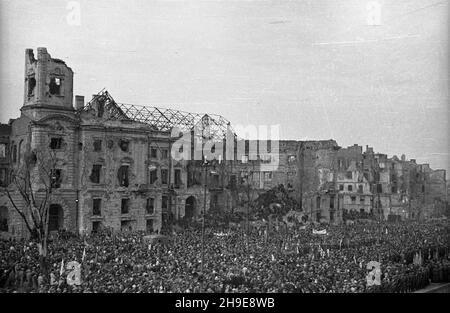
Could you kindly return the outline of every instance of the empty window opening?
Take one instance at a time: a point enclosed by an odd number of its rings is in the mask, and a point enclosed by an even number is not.
[[[96,184],[100,183],[100,177],[102,165],[98,164],[94,164],[92,168],[92,173],[91,171],[90,179],[92,183],[96,183]]]
[[[59,149],[61,149],[63,140],[61,139],[63,138],[59,138],[55,137],[53,138],[51,138],[50,143],[50,148],[54,150]]]
[[[151,158],[157,158],[157,149],[152,147],[151,150]]]
[[[28,80],[28,96],[33,96],[34,94],[34,92],[36,84],[36,79],[33,77],[29,77]]]
[[[129,183],[129,166],[125,165],[123,165],[119,168],[118,173],[119,186],[128,187]]]
[[[164,211],[165,210],[168,208],[168,197],[166,196],[162,196],[162,202],[161,207]]]
[[[63,225],[64,218],[63,215],[63,210],[61,206],[57,204],[51,204],[49,208],[49,216],[48,227],[48,231],[56,231],[62,229]]]
[[[121,201],[121,214],[128,214],[129,212],[129,199],[127,198],[123,198]]]
[[[148,198],[147,200],[146,207],[146,214],[154,214],[154,200],[156,199],[152,198]]]
[[[150,184],[154,184],[157,180],[157,170],[155,169],[153,170],[151,170],[150,173]]]
[[[168,183],[168,175],[169,173],[167,169],[161,169],[161,182],[163,185],[167,185]]]
[[[101,199],[97,198],[95,199],[93,199],[93,215],[96,216],[100,216],[101,214]]]
[[[51,78],[49,86],[49,90],[51,95],[60,95],[61,93],[61,80],[62,79],[54,77],[56,78]]]
[[[348,188],[347,186],[348,191],[352,191],[353,190],[353,186],[352,185],[348,185]]]

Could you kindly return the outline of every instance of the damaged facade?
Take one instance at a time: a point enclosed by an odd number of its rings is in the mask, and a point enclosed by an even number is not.
[[[395,214],[410,218],[431,216],[437,207],[445,207],[447,199],[446,174],[444,170],[431,170],[427,164],[420,165],[411,160],[374,153],[372,148],[367,147],[365,152],[357,145],[342,149],[334,140],[312,141],[277,141],[277,166],[271,167],[273,143],[268,140],[262,154],[257,143],[233,137],[234,146],[245,145],[245,152],[239,155],[234,151],[230,160],[225,147],[222,157],[205,163],[201,160],[190,160],[198,151],[194,143],[187,153],[192,157],[178,160],[172,157],[173,145],[181,137],[174,129],[180,127],[183,132],[208,124],[209,137],[223,140],[231,124],[221,116],[191,113],[150,107],[141,107],[116,103],[108,92],[102,91],[86,103],[83,96],[73,96],[73,70],[62,61],[51,57],[45,48],[38,48],[36,58],[31,49],[27,49],[25,55],[24,100],[20,117],[0,126],[0,183],[10,189],[15,202],[26,212],[30,210],[14,189],[9,176],[9,169],[17,169],[24,165],[27,159],[38,151],[49,154],[55,161],[51,170],[52,192],[49,198],[49,230],[65,230],[76,233],[91,233],[105,227],[117,231],[137,230],[150,232],[159,231],[173,220],[190,219],[201,215],[203,208],[212,213],[216,210],[231,211],[242,205],[249,196],[253,199],[266,190],[282,185],[300,205],[294,209],[302,211],[312,220],[339,223],[351,212],[384,215]],[[27,229],[5,194],[0,193],[0,232],[4,235],[27,236]],[[44,190],[37,178],[32,185],[38,190]],[[30,175],[37,175],[34,168]]]

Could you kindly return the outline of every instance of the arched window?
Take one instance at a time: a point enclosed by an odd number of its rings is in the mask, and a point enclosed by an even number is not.
[[[8,212],[8,208],[4,206],[0,206],[0,232],[8,232],[8,227],[9,219]]]
[[[120,187],[121,186],[128,187],[129,181],[129,166],[127,165],[123,165],[119,168],[118,173],[118,177]]]

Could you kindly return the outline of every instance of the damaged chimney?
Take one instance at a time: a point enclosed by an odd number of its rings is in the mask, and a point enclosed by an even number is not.
[[[84,107],[84,96],[78,95],[76,95],[75,98],[75,109],[78,110]]]

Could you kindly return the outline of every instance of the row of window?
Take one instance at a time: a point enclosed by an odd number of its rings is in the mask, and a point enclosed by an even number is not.
[[[358,190],[357,188],[358,193],[363,193],[363,185],[358,185]],[[349,185],[351,184],[347,185],[347,191],[353,191],[353,185]],[[340,184],[339,186],[339,190],[342,191],[344,191],[344,184]]]
[[[93,199],[93,203],[92,212],[93,216],[101,216],[102,208],[102,199],[100,198],[95,198]],[[145,211],[146,214],[151,215],[155,213],[155,198],[151,197],[147,198],[146,202]],[[130,210],[130,199],[128,198],[122,198],[121,201],[121,214],[129,214]],[[161,209],[165,211],[168,207],[168,196],[163,195],[161,199],[162,199],[161,204]]]

